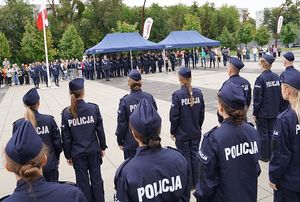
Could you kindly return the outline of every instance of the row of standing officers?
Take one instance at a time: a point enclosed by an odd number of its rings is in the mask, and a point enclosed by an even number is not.
[[[259,159],[270,162],[269,173],[270,185],[274,190],[274,201],[300,201],[300,181],[299,170],[300,164],[298,156],[300,152],[299,142],[300,94],[300,73],[293,67],[294,55],[289,52],[284,55],[284,65],[286,69],[279,77],[270,70],[275,58],[269,55],[264,55],[260,62],[262,73],[255,82],[253,93],[253,114],[256,121],[257,130],[247,122],[247,112],[252,98],[250,82],[238,75],[244,64],[236,58],[231,58],[227,71],[229,76],[217,94],[217,108],[220,125],[203,135],[201,130],[204,119],[205,106],[202,91],[191,86],[191,70],[185,66],[178,72],[181,88],[173,93],[169,117],[171,124],[171,138],[175,140],[177,149],[161,147],[161,118],[157,111],[157,105],[152,95],[142,91],[142,81],[140,72],[133,70],[128,75],[129,94],[121,98],[118,109],[117,142],[124,155],[124,161],[115,174],[116,201],[190,201],[190,191],[195,190],[194,194],[198,201],[255,201],[257,197],[257,179],[260,173]],[[52,116],[40,114],[38,110],[40,104],[37,89],[32,89],[24,95],[23,101],[26,106],[25,117],[14,122],[13,135],[5,148],[6,166],[8,170],[15,173],[18,179],[17,190],[3,201],[33,201],[32,197],[42,201],[53,201],[59,196],[60,200],[73,201],[104,201],[104,192],[100,166],[107,147],[101,114],[98,105],[84,101],[84,79],[74,79],[69,84],[71,105],[63,110],[61,127],[62,141],[58,127]],[[42,172],[47,181],[57,181],[59,157],[63,150],[68,163],[74,167],[77,183],[80,190],[71,186],[51,182],[47,183],[41,175]],[[60,191],[56,193],[50,192],[65,185],[65,195]],[[48,147],[48,153],[44,159],[44,151],[41,141]],[[25,187],[26,183],[30,184],[29,194]],[[200,141],[203,136],[202,143],[199,150]],[[37,146],[31,148],[29,144]]]

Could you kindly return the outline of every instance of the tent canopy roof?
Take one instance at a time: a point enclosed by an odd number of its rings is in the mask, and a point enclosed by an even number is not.
[[[199,32],[195,31],[173,31],[169,33],[169,34],[166,38],[158,43],[159,44],[165,46],[163,47],[167,49],[178,48],[186,48],[200,46],[204,47],[205,46],[219,46],[221,42],[214,40],[210,39],[201,35]]]
[[[143,38],[140,34],[136,32],[131,32],[133,33],[111,33],[106,35],[101,42],[91,48],[87,50],[86,51],[87,54],[97,54],[113,52],[120,52],[134,50],[146,50],[163,49],[163,46],[147,40]]]

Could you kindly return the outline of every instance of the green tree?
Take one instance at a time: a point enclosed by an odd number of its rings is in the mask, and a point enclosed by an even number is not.
[[[241,27],[238,31],[237,33],[239,41],[240,42],[246,44],[252,41],[254,35],[255,29],[254,25],[248,22],[243,22],[245,23],[242,23]]]
[[[228,47],[232,49],[235,49],[236,47],[237,42],[235,41],[237,41],[235,35],[231,33],[228,31],[227,27],[224,26],[222,31],[220,35],[217,39],[220,41],[222,46]]]
[[[167,31],[169,31],[166,26],[167,22],[167,16],[164,8],[158,5],[153,3],[150,7],[145,10],[145,20],[147,17],[151,17],[153,19],[153,23],[151,31],[149,40],[151,40],[157,42],[162,40],[166,37],[169,32]]]
[[[167,21],[166,25],[167,29],[167,32],[182,30],[182,29],[184,22],[184,16],[189,13],[189,7],[185,5],[181,4],[177,4],[177,5],[170,6],[165,8],[165,10],[167,17],[166,16]]]
[[[11,52],[10,45],[8,40],[4,34],[0,32],[0,57],[1,59],[6,58],[10,58],[11,56]]]
[[[216,30],[221,31],[219,30],[223,30],[224,25],[230,33],[233,33],[237,31],[239,27],[240,24],[239,19],[239,14],[235,6],[227,6],[229,5],[225,4],[220,9],[216,11],[216,23],[215,21]]]
[[[4,33],[10,43],[10,45],[12,53],[12,60],[17,62],[19,57],[21,56],[21,42],[23,34],[25,30],[25,26],[27,21],[31,21],[33,20],[33,16],[32,14],[33,8],[24,1],[22,0],[5,0],[6,4],[0,8],[0,32]]]
[[[25,32],[22,39],[21,44],[22,48],[21,50],[23,57],[20,59],[26,59],[24,60],[28,62],[39,61],[45,61],[45,56],[44,41],[43,32],[38,31],[33,23],[34,22],[28,22],[25,28]],[[48,56],[49,60],[53,60],[56,54],[56,52],[54,48],[53,49],[53,44],[51,32],[48,28],[46,31],[48,54]]]
[[[287,46],[291,43],[294,42],[297,36],[295,30],[295,25],[290,23],[284,26],[283,27],[281,32],[281,36],[280,34],[283,43]]]
[[[184,17],[184,21],[183,30],[197,30],[195,31],[201,32],[200,20],[198,16],[196,15],[186,14]]]
[[[208,2],[203,5],[204,6],[199,7],[199,11],[198,14],[201,24],[201,28],[202,32],[201,34],[209,38],[216,38],[218,34],[218,33],[216,29],[216,10],[214,4],[215,3],[208,3]]]
[[[69,25],[65,32],[64,33],[59,43],[59,46],[60,50],[59,54],[61,58],[69,59],[74,58],[81,58],[83,54],[84,49],[84,45],[83,41],[77,31],[74,25]]]
[[[122,32],[120,33],[129,32],[138,32],[137,25],[137,23],[134,24],[134,25],[126,23],[127,22],[121,21],[123,22],[119,21],[117,23],[117,27],[115,30],[113,27],[112,32]]]
[[[267,44],[268,44],[269,40],[270,42],[271,35],[270,33],[265,26],[261,26],[259,29],[258,28],[254,37],[254,39],[257,43],[259,46],[263,46]]]

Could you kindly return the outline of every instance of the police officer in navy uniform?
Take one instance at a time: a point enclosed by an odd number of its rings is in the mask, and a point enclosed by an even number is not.
[[[47,71],[47,67],[44,62],[43,64],[42,62],[42,67],[41,65],[42,69],[42,76],[44,80],[45,84],[46,82],[46,87],[48,87],[48,78]]]
[[[162,54],[161,53],[158,57],[158,66],[159,72],[162,72],[162,67],[164,64],[164,62]]]
[[[58,86],[59,86],[59,79],[60,65],[56,62],[54,62],[54,65],[52,67],[52,74],[54,78],[55,85]]]
[[[205,106],[202,93],[200,89],[194,88],[191,85],[192,76],[191,75],[191,70],[187,67],[182,67],[178,72],[181,88],[172,94],[172,104],[170,109],[169,118],[171,123],[171,127],[170,131],[172,139],[174,139],[176,146],[183,154],[187,160],[189,171],[189,183],[190,189],[195,188],[198,180],[198,162],[197,157],[199,145],[201,137],[201,128],[204,120],[205,110]]]
[[[94,64],[95,64],[93,59],[94,58],[90,57],[89,68],[89,78],[90,80],[94,80],[94,69],[95,71]]]
[[[231,57],[227,68],[227,72],[229,76],[229,79],[224,82],[223,85],[227,82],[230,81],[236,84],[237,84],[241,85],[244,89],[246,93],[246,107],[247,111],[250,105],[251,101],[251,92],[252,94],[251,86],[248,80],[240,76],[239,73],[240,71],[244,66],[243,62],[239,60],[239,59],[235,57]],[[220,124],[223,120],[222,116],[218,113],[218,120]]]
[[[271,140],[273,132],[273,126],[280,109],[281,96],[280,83],[279,76],[271,71],[272,62],[276,61],[274,57],[268,54],[264,54],[260,59],[260,63],[259,64],[262,70],[262,75],[258,76],[255,82],[253,93],[253,115],[256,122],[256,128],[259,133],[261,150],[260,153],[260,160],[267,162],[271,159]]]
[[[129,129],[129,118],[132,113],[135,109],[140,101],[144,98],[150,101],[156,110],[157,108],[156,103],[152,95],[148,93],[142,91],[141,86],[142,88],[142,80],[141,75],[139,71],[134,68],[128,75],[128,85],[130,88],[130,93],[121,98],[119,103],[118,114],[117,122],[118,122],[116,131],[115,133],[117,137],[117,142],[120,148],[124,153],[124,160],[135,155],[138,145],[131,133]]]
[[[62,132],[63,148],[65,156],[69,165],[73,165],[76,177],[76,182],[85,195],[89,202],[103,202],[104,198],[103,179],[102,181],[100,166],[102,163],[102,158],[104,155],[106,147],[107,149],[105,135],[103,127],[103,122],[98,105],[91,103],[87,103],[83,100],[84,94],[84,80],[80,78],[76,78],[69,82],[69,89],[71,97],[71,105],[62,111]]]
[[[295,58],[293,53],[291,52],[287,52],[283,55],[282,60],[285,69],[280,75],[280,80],[281,82],[284,78],[286,73],[291,72],[298,72],[298,70],[294,68],[294,65],[293,65]],[[288,108],[289,102],[286,100],[282,99],[281,102],[281,109],[280,111],[282,112]]]
[[[54,116],[39,113],[38,111],[40,104],[40,97],[36,89],[33,88],[25,94],[23,98],[23,102],[26,107],[24,118],[19,119],[13,123],[13,134],[17,130],[22,123],[26,120],[30,121],[36,129],[37,133],[40,137],[45,145],[47,146],[48,150],[47,162],[43,169],[43,175],[47,181],[58,181],[59,175],[58,169],[60,154],[62,151],[62,147],[60,133],[59,129],[53,117]]]
[[[47,150],[41,139],[29,121],[23,121],[8,142],[5,148],[5,166],[8,171],[14,173],[17,179],[17,187],[11,195],[2,200],[5,202],[13,202],[17,201],[28,202],[36,201],[51,202],[55,201],[74,202],[85,202],[87,201],[85,197],[78,187],[74,186],[69,183],[64,184],[56,182],[47,182],[43,176],[42,167],[47,163]]]
[[[283,78],[281,87],[283,99],[287,100],[290,103],[287,109],[278,116],[275,123],[272,141],[273,154],[269,166],[269,179],[271,188],[274,189],[274,202],[300,202],[300,157],[300,106],[300,71],[287,71]]]
[[[115,176],[116,200],[124,202],[153,201],[181,201],[185,202],[189,201],[188,175],[187,162],[180,152],[171,148],[163,148],[160,143],[161,119],[155,108],[150,101],[146,99],[142,99],[130,117],[129,122],[133,137],[139,144],[136,155],[132,158],[125,161],[118,169]]]
[[[102,78],[102,64],[100,59],[99,58],[98,56],[96,59],[96,71],[97,77],[95,78],[100,79]]]
[[[175,53],[173,52],[171,52],[169,57],[171,65],[172,72],[173,71],[175,71],[176,59]],[[193,66],[194,68],[194,65]]]
[[[218,111],[225,119],[218,128],[216,127],[209,132],[205,134],[199,152],[200,174],[198,183],[194,194],[198,201],[217,202],[253,202],[257,200],[257,179],[260,173],[260,167],[258,162],[259,158],[259,139],[257,131],[251,125],[244,121],[246,116],[245,106],[246,102],[245,92],[241,86],[230,81],[227,81],[218,93]]]

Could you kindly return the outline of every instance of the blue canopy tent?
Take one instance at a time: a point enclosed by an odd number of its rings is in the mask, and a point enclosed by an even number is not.
[[[87,54],[99,54],[104,53],[119,52],[137,50],[148,50],[163,49],[163,46],[147,40],[142,37],[139,33],[135,32],[131,33],[115,33],[107,34],[103,39],[103,40],[93,47],[87,50],[86,51]]]
[[[132,51],[135,50],[150,50],[163,49],[163,46],[153,42],[147,40],[143,38],[140,34],[136,32],[131,32],[133,33],[111,33],[106,35],[101,42],[91,48],[87,50],[86,51],[87,54],[93,54],[95,61],[95,54],[99,54],[117,52],[130,51],[131,65],[132,67]]]
[[[210,39],[201,35],[198,31],[194,31],[190,30],[191,31],[174,31],[170,32],[168,36],[157,44],[165,46],[163,51],[165,56],[165,49],[182,48],[188,48],[193,47],[193,53],[194,51],[194,47],[201,46],[201,47],[210,46],[219,46],[221,42],[214,40]]]
[[[158,43],[159,45],[163,45],[165,49],[180,48],[186,48],[199,46],[203,47],[208,46],[219,46],[221,42],[214,40],[210,39],[201,35],[199,32],[195,31],[173,31],[169,33],[169,34],[166,38]]]

